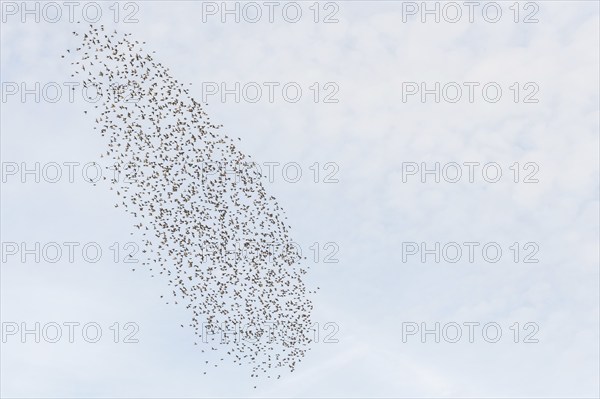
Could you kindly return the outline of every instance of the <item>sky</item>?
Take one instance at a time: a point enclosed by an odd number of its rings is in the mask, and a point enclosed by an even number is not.
[[[599,4],[592,1],[480,2],[472,9],[460,2],[408,2],[392,1],[286,2],[196,2],[187,1],[79,2],[74,6],[72,23],[65,4],[38,2],[39,21],[22,9],[24,3],[1,1],[0,75],[2,84],[0,120],[1,193],[0,344],[0,396],[8,397],[599,397],[599,341]],[[292,233],[311,267],[305,282],[320,289],[313,300],[319,339],[295,371],[275,380],[250,379],[249,368],[226,362],[204,375],[206,355],[195,345],[193,332],[180,326],[189,320],[186,310],[160,300],[167,286],[144,270],[133,272],[124,255],[139,242],[132,233],[135,220],[113,206],[114,195],[106,185],[86,182],[82,173],[86,164],[100,161],[103,144],[87,111],[94,107],[77,85],[72,101],[68,96],[73,68],[61,56],[78,42],[71,32],[83,30],[99,8],[98,24],[132,35],[188,89],[226,134],[240,138],[240,149],[253,157],[265,174],[265,188],[284,207]],[[88,243],[103,250],[95,263],[82,249]],[[59,243],[63,255],[52,263],[55,247],[47,243]],[[77,243],[70,262],[66,242]],[[59,324],[62,337],[50,343]],[[23,258],[22,243],[34,252]],[[55,164],[60,165],[61,177],[54,180]],[[39,243],[40,262],[35,261],[35,243]],[[95,325],[103,335],[94,342]],[[74,328],[72,343],[68,338],[69,324]],[[39,162],[39,183],[33,171]]]

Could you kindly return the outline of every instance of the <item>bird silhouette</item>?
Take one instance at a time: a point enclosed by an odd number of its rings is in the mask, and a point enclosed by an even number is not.
[[[252,377],[277,373],[283,368],[293,371],[310,348],[314,331],[312,319],[313,304],[303,279],[309,268],[302,266],[301,257],[290,239],[290,226],[284,223],[284,211],[273,196],[268,195],[262,182],[263,178],[252,166],[252,159],[240,151],[233,140],[221,131],[224,126],[213,124],[202,106],[190,96],[189,91],[171,75],[170,70],[143,49],[144,42],[133,40],[130,34],[107,33],[104,28],[91,25],[83,35],[73,32],[82,42],[73,50],[67,50],[68,57],[76,57],[71,63],[86,88],[95,88],[102,101],[87,114],[94,114],[96,129],[107,144],[99,156],[110,161],[116,173],[108,182],[119,199],[114,205],[135,217],[134,231],[143,232],[144,253],[148,258],[142,263],[152,277],[161,276],[169,286],[169,294],[159,296],[166,302],[184,306],[191,312],[189,326],[199,338],[193,345],[210,343],[211,351],[220,351],[238,365],[250,364]]]

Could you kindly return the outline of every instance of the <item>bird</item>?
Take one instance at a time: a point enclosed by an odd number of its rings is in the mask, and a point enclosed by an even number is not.
[[[211,352],[222,352],[221,362],[228,357],[236,365],[249,364],[251,378],[280,376],[280,369],[295,370],[314,343],[313,298],[316,291],[308,288],[304,278],[310,269],[292,244],[291,226],[285,223],[285,211],[274,196],[269,195],[263,183],[265,177],[255,171],[253,159],[237,147],[241,137],[235,140],[223,132],[224,126],[212,122],[203,105],[192,97],[185,85],[172,76],[170,70],[155,58],[156,51],[144,51],[145,42],[133,39],[131,33],[109,32],[91,25],[85,32],[73,32],[81,43],[73,49],[67,49],[74,72],[86,88],[95,88],[100,95],[101,102],[84,112],[95,125],[94,130],[106,141],[98,156],[109,161],[115,173],[113,178],[103,180],[117,197],[114,207],[134,218],[133,232],[143,232],[144,260],[132,271],[147,270],[151,277],[163,279],[167,290],[159,297],[166,303],[186,307],[191,321],[181,327],[190,328],[199,339],[194,341],[194,347],[210,344]]]

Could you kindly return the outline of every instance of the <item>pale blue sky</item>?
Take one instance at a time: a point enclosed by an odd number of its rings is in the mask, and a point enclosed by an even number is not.
[[[509,2],[501,2],[504,17],[494,25],[475,15],[475,23],[422,23],[414,19],[402,24],[402,2],[339,2],[338,24],[313,23],[309,2],[301,2],[304,13],[300,23],[221,23],[215,18],[203,23],[200,2],[138,2],[137,24],[114,23],[108,15],[100,21],[147,43],[145,47],[200,99],[202,82],[298,82],[305,91],[300,102],[220,102],[216,96],[205,109],[214,122],[223,124],[225,133],[241,138],[240,148],[258,162],[298,162],[307,176],[294,185],[280,178],[266,187],[286,210],[294,238],[309,255],[312,243],[337,242],[339,263],[314,263],[307,283],[322,288],[315,300],[315,321],[337,323],[339,343],[317,343],[296,371],[254,388],[247,368],[226,364],[203,376],[205,357],[193,344],[193,333],[179,326],[189,318],[185,309],[165,304],[158,297],[168,290],[162,282],[110,260],[108,248],[113,242],[128,243],[134,221],[113,207],[114,196],[105,185],[92,186],[86,182],[24,183],[13,177],[2,185],[2,242],[98,241],[108,253],[99,263],[21,263],[16,256],[1,266],[1,322],[99,322],[106,335],[100,342],[21,343],[16,336],[2,344],[0,394],[5,397],[359,397],[599,397],[598,153],[599,83],[599,10],[597,2],[540,1],[536,24],[513,23]],[[12,97],[1,104],[1,162],[95,162],[102,146],[83,100],[35,103]],[[1,82],[69,82],[71,68],[59,56],[76,43],[70,32],[79,28],[71,23],[23,23],[11,16],[1,27]],[[502,101],[490,105],[478,97],[474,103],[402,102],[402,82],[498,82],[504,90]],[[417,178],[402,183],[402,162],[498,162],[504,172],[501,182],[421,183]],[[418,256],[402,262],[402,242],[453,242],[499,242],[505,253],[499,262],[420,263]],[[422,342],[417,338],[402,342],[402,323],[496,322],[504,329],[501,341],[490,345],[478,336],[474,343]],[[113,344],[109,325],[135,321],[140,327],[138,344]],[[539,87],[538,104],[513,103],[509,85],[534,81]],[[513,183],[509,165],[534,161],[539,167],[537,184]],[[513,263],[509,247],[514,243],[536,242],[539,263]],[[309,87],[315,82],[338,84],[338,103],[313,103]],[[311,164],[336,162],[338,184],[312,183]],[[510,325],[537,323],[539,344],[513,343]],[[101,2],[105,13],[112,2]]]

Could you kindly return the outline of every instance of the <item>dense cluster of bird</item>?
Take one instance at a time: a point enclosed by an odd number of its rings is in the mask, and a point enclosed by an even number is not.
[[[262,375],[271,378],[283,368],[294,369],[310,347],[312,302],[302,277],[308,272],[291,242],[283,211],[274,197],[267,195],[260,176],[247,167],[250,158],[237,149],[234,140],[221,132],[222,127],[212,123],[200,104],[191,97],[188,90],[171,75],[168,69],[143,50],[143,45],[128,34],[110,32],[102,26],[92,26],[85,32],[72,32],[82,42],[62,56],[72,56],[73,76],[79,77],[87,90],[101,94],[101,101],[95,103],[96,130],[105,138],[107,147],[99,154],[130,179],[110,179],[110,186],[120,198],[114,206],[123,208],[137,219],[134,227],[143,237],[148,262],[144,262],[152,276],[163,277],[170,286],[165,301],[185,306],[190,312],[190,324],[197,336],[195,345],[222,360],[228,356],[237,364],[250,364],[253,378]]]

